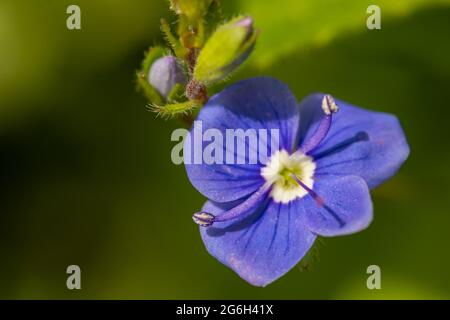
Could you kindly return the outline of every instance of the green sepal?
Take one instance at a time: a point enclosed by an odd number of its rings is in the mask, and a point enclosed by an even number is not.
[[[149,102],[156,104],[163,104],[164,100],[157,90],[151,86],[148,80],[148,75],[149,71],[155,60],[163,56],[167,53],[167,50],[162,47],[157,46],[150,48],[145,57],[142,63],[141,70],[136,72],[137,85],[139,90],[141,90]]]
[[[149,71],[154,62],[154,61],[163,56],[168,54],[168,53],[167,49],[160,46],[154,46],[156,47],[151,47],[148,51],[143,61],[141,70],[147,75]]]
[[[171,8],[176,14],[186,16],[190,21],[194,21],[198,19],[203,17],[208,11],[208,9],[211,4],[212,0],[170,0]]]
[[[183,96],[185,92],[185,87],[183,84],[177,83],[173,86],[172,90],[169,93],[167,97],[167,101],[169,102],[173,102],[181,99]]]
[[[157,104],[161,104],[163,103],[163,99],[159,92],[150,85],[147,78],[147,74],[141,71],[137,71],[136,74],[137,84],[138,90],[140,90],[145,96],[149,102]]]
[[[184,59],[187,53],[187,50],[182,46],[180,42],[173,34],[170,27],[169,23],[165,19],[161,19],[161,30],[167,42],[173,50],[176,56],[180,58],[180,59]]]
[[[207,37],[213,33],[217,28],[217,27],[221,22],[225,20],[221,5],[219,0],[213,0],[209,8],[208,12],[205,16],[204,18],[205,22],[204,21],[205,31],[205,37]]]
[[[252,51],[259,33],[253,30],[252,23],[245,25],[239,24],[247,19],[252,22],[250,17],[240,16],[218,27],[205,44],[199,55],[194,71],[194,78],[199,82],[210,85],[227,77],[233,72],[245,61]]]
[[[196,108],[201,106],[201,102],[190,100],[189,101],[164,105],[153,104],[149,106],[150,110],[157,113],[160,117],[168,119],[178,115],[187,114],[191,112]]]

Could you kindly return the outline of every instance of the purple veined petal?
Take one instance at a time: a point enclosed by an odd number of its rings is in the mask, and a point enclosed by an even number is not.
[[[339,111],[333,115],[331,127],[326,137],[320,145],[310,153],[316,161],[317,165],[316,176],[327,175],[357,175],[363,178],[372,189],[395,174],[409,155],[409,147],[398,119],[393,115],[365,110],[336,99]],[[324,94],[317,94],[306,97],[300,104],[301,119],[300,130],[300,146],[313,135],[320,120],[324,115],[320,105]]]
[[[242,278],[254,286],[266,286],[282,276],[295,266],[309,250],[317,237],[307,229],[304,215],[300,215],[293,201],[286,205],[274,202],[267,199],[256,208],[253,214],[239,221],[230,221],[219,223],[207,228],[200,227],[201,236],[209,253],[234,271]],[[230,208],[230,204],[218,204],[208,201],[201,210],[218,215]]]
[[[312,197],[307,196],[297,201],[296,204],[298,212],[302,212],[306,217],[306,224],[310,231],[321,236],[337,236],[355,233],[364,229],[369,225],[373,217],[373,208],[369,190],[365,181],[361,178],[357,176],[344,176],[338,177],[335,176],[331,177],[326,177],[317,180],[314,186],[314,190],[323,200],[323,204],[319,205]]]
[[[264,77],[258,77],[242,81],[230,86],[211,98],[198,114],[195,126],[202,126],[202,132],[212,129],[217,130],[226,138],[226,129],[241,129],[245,131],[250,129],[259,134],[260,128],[267,133],[267,139],[258,134],[258,146],[254,153],[259,155],[264,152],[260,152],[259,143],[263,144],[268,149],[265,153],[269,156],[280,148],[292,151],[299,121],[299,112],[296,100],[286,85],[276,79]],[[185,157],[185,164],[188,176],[195,188],[212,201],[221,202],[233,201],[244,197],[256,191],[265,182],[260,173],[263,160],[258,156],[257,164],[253,164],[246,158],[243,164],[238,164],[235,150],[237,149],[237,139],[233,145],[234,152],[225,141],[221,145],[224,163],[200,164],[195,164],[195,153],[201,158],[208,143],[203,143],[202,148],[195,150],[194,126],[190,131],[190,139],[186,139],[185,146],[192,150],[190,154]],[[271,143],[271,128],[279,131],[279,143],[276,147],[277,150],[272,150]],[[235,159],[233,164],[225,160],[227,155]],[[252,149],[248,140],[244,140],[247,149]]]

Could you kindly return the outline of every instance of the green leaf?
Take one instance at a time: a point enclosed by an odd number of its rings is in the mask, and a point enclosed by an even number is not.
[[[382,29],[377,32],[383,32],[383,23],[394,17],[407,15],[424,6],[440,3],[449,3],[449,0],[380,0],[375,3],[371,0],[346,1],[326,0],[303,1],[295,0],[284,0],[280,6],[280,2],[269,0],[246,0],[235,3],[241,12],[251,15],[262,32],[256,50],[252,57],[252,64],[259,67],[267,66],[283,56],[288,55],[301,49],[324,46],[336,37],[351,32],[365,32],[366,28],[366,20],[369,16],[367,9],[368,5],[377,4],[381,10]]]

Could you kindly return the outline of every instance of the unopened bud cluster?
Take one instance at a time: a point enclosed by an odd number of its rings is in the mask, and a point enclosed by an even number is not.
[[[213,12],[219,10],[218,0],[170,0],[170,8],[178,15],[176,33],[172,32],[171,25],[163,19],[161,23],[161,28],[169,48],[157,47],[151,48],[145,58],[141,69],[137,74],[139,87],[149,101],[154,111],[168,117],[179,114],[184,114],[202,106],[208,99],[208,87],[220,81],[226,80],[247,58],[254,48],[258,34],[253,25],[253,19],[248,16],[239,16],[226,22],[214,21],[206,17],[215,16]]]

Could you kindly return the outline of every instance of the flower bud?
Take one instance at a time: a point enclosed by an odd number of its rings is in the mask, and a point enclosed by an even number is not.
[[[160,58],[154,61],[149,71],[148,78],[149,83],[153,87],[166,99],[174,87],[177,83],[185,85],[187,81],[182,67],[177,59],[173,56],[168,55]]]
[[[212,0],[170,0],[171,5],[171,9],[177,14],[186,16],[189,20],[195,20],[201,18],[207,12]]]
[[[204,83],[212,83],[221,80],[226,77],[235,70],[247,59],[254,47],[258,34],[253,27],[253,18],[240,16],[219,27],[207,41],[200,53],[194,71],[194,78],[198,81]]]

